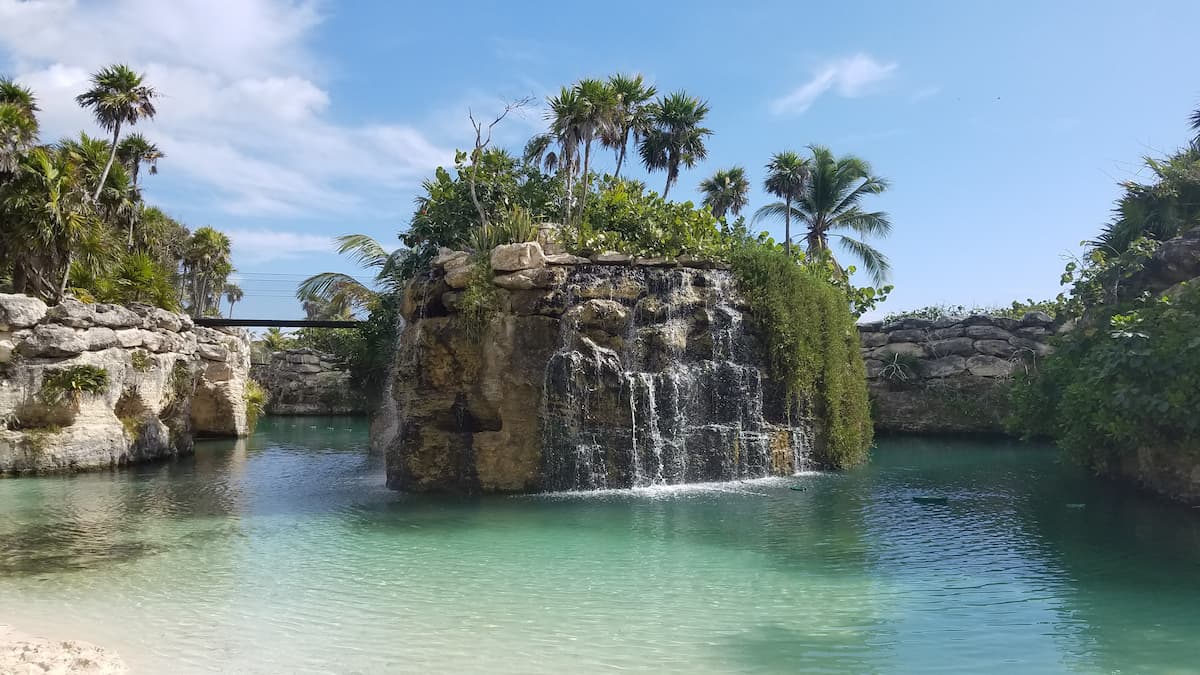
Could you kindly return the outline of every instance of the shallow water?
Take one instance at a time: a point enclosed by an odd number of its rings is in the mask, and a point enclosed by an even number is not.
[[[612,670],[655,672],[975,672],[1200,673],[1200,511],[1165,505],[1061,467],[1047,448],[995,442],[882,439],[870,466],[851,472],[726,484],[467,500],[406,497],[384,489],[382,461],[365,453],[365,422],[330,418],[269,418],[249,442],[201,442],[194,458],[107,473],[0,481],[0,621],[32,633],[88,640],[116,650],[137,672],[588,672]],[[945,506],[914,504],[913,496],[947,496]]]

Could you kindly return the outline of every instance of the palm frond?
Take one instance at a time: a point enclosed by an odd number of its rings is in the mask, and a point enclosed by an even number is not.
[[[885,254],[864,242],[844,235],[831,235],[838,238],[839,244],[859,261],[871,277],[873,284],[880,286],[886,283],[890,275],[891,269],[890,262]]]

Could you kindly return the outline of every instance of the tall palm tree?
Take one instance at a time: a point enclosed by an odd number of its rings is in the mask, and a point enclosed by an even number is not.
[[[151,175],[157,175],[157,161],[165,157],[164,153],[153,143],[148,140],[140,133],[132,133],[120,142],[117,151],[118,159],[132,178],[133,185],[137,187],[141,165],[146,164]]]
[[[201,227],[194,232],[184,252],[184,267],[191,286],[191,309],[194,316],[205,316],[219,300],[226,279],[233,270],[231,262],[231,242],[226,235],[210,227]]]
[[[38,123],[36,115],[39,109],[32,91],[16,83],[12,79],[0,78],[0,174],[14,173],[18,170],[20,156],[34,146],[38,136]]]
[[[548,173],[554,173],[559,167],[559,155],[552,149],[556,139],[550,134],[544,133],[533,136],[526,144],[523,153],[524,162],[540,170],[544,169]]]
[[[92,75],[92,88],[76,97],[77,104],[91,109],[99,126],[112,133],[111,152],[92,199],[99,199],[100,193],[116,156],[122,124],[135,125],[139,120],[152,118],[157,113],[153,102],[157,95],[154,89],[145,84],[142,76],[123,64],[118,64],[107,67]]]
[[[234,305],[239,302],[244,298],[244,292],[238,285],[231,283],[227,283],[224,287],[224,294],[229,303],[229,309],[227,318],[232,318]]]
[[[1196,132],[1196,135],[1192,142],[1193,146],[1200,149],[1200,108],[1196,108],[1198,109],[1192,113],[1189,119],[1192,130]]]
[[[601,136],[603,144],[616,152],[616,166],[613,177],[618,178],[624,162],[631,134],[635,143],[639,143],[649,124],[647,105],[657,93],[656,87],[645,84],[642,75],[627,76],[618,74],[610,77],[608,84],[615,98],[615,108],[613,112],[613,124],[609,125],[608,133]]]
[[[755,219],[774,218],[794,219],[806,226],[805,249],[810,256],[817,257],[829,254],[829,239],[834,238],[848,252],[859,260],[877,285],[885,282],[890,272],[890,263],[884,254],[860,239],[837,231],[844,230],[862,236],[888,236],[892,228],[886,212],[864,210],[861,205],[864,198],[884,192],[889,187],[886,180],[871,173],[871,167],[866,161],[854,156],[835,158],[828,148],[814,145],[809,147],[813,157],[809,160],[810,177],[798,199],[791,203],[778,202],[764,206],[756,212]]]
[[[727,211],[737,216],[748,202],[749,182],[742,167],[734,167],[727,170],[719,170],[710,178],[703,181],[700,185],[700,189],[704,193],[703,204],[709,206],[714,216],[719,219],[724,217]]]
[[[63,139],[59,145],[79,167],[81,179],[89,192],[94,193],[98,213],[114,230],[127,230],[127,248],[133,248],[133,232],[141,211],[141,195],[123,164],[107,165],[112,145],[106,140],[88,136],[85,132],[81,132],[78,139]]]
[[[578,166],[578,150],[583,138],[581,129],[587,114],[587,105],[575,90],[563,87],[558,95],[549,98],[547,116],[550,123],[550,133],[557,141],[559,145],[558,163],[560,170],[564,175],[566,190],[566,202],[564,206],[564,220],[570,223],[572,211],[574,194],[574,173]]]
[[[578,120],[579,137],[584,146],[582,178],[584,183],[581,197],[586,200],[590,183],[590,152],[593,141],[602,136],[611,133],[614,123],[617,102],[614,92],[605,81],[594,79],[584,79],[575,84],[574,89],[582,104],[582,113]]]
[[[690,168],[708,155],[704,139],[712,134],[711,130],[701,125],[709,110],[708,104],[681,91],[662,97],[648,108],[650,126],[646,132],[639,149],[644,166],[650,171],[666,170],[667,178],[663,193],[665,199],[672,185],[677,182],[680,166]]]
[[[380,293],[370,288],[354,277],[343,273],[325,272],[313,275],[304,280],[297,288],[297,299],[304,303],[319,301],[340,314],[347,314],[353,309],[368,310]],[[389,253],[378,242],[368,235],[352,234],[338,237],[338,253],[348,255],[360,265],[366,268],[375,270],[375,283],[382,293],[395,293],[401,290],[405,280],[401,270],[401,263],[410,253],[408,249],[399,249]]]
[[[784,200],[783,214],[785,229],[784,245],[786,254],[791,255],[791,217],[792,203],[802,196],[811,175],[811,167],[807,159],[794,152],[781,152],[773,155],[766,167],[768,173],[764,183],[765,189],[771,194]]]

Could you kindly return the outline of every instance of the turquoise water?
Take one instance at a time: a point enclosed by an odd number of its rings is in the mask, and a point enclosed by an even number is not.
[[[1003,443],[882,439],[870,466],[852,472],[695,487],[470,500],[416,498],[384,489],[382,461],[365,453],[365,423],[354,419],[272,418],[248,442],[202,442],[194,458],[108,473],[0,481],[0,621],[34,633],[93,641],[116,650],[138,672],[346,673],[405,672],[805,672],[1200,673],[1200,511],[1165,505],[1060,467],[1046,448]],[[946,496],[946,506],[916,504],[918,495]]]

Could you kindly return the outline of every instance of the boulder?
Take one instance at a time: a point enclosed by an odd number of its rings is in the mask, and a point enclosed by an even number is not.
[[[1054,319],[1047,313],[1040,311],[1031,311],[1024,314],[1020,322],[1022,326],[1046,327],[1054,324]]]
[[[883,321],[873,321],[871,322],[866,322],[858,324],[857,327],[860,333],[876,333],[882,331],[883,327]]]
[[[888,333],[876,332],[860,332],[860,344],[862,348],[876,348],[888,343],[889,337]]]
[[[59,324],[76,328],[86,328],[91,326],[96,322],[92,307],[74,298],[64,298],[59,304],[49,308],[46,313],[46,318],[48,322]]]
[[[566,270],[559,268],[528,269],[506,274],[497,275],[493,279],[494,284],[503,288],[511,290],[521,290],[544,289],[552,288],[562,284],[566,279]]]
[[[927,331],[922,329],[900,329],[891,331],[888,335],[889,342],[920,342],[927,338]]]
[[[8,331],[31,327],[37,324],[45,317],[48,308],[45,304],[36,298],[17,294],[0,294],[0,331]]]
[[[131,310],[119,305],[107,304],[96,304],[94,308],[93,318],[95,325],[116,329],[120,329],[141,326],[142,318]]]
[[[444,264],[445,278],[446,285],[453,289],[462,289],[467,287],[472,271],[472,265],[469,257],[456,257],[451,259]]]
[[[926,346],[930,354],[936,357],[941,357],[953,355],[964,356],[970,356],[975,354],[975,342],[972,338],[962,337],[956,337],[947,339],[931,341]]]
[[[967,359],[959,355],[952,355],[930,360],[924,363],[922,373],[926,378],[944,378],[960,374],[966,371],[967,367]]]
[[[593,328],[601,330],[611,335],[619,335],[624,332],[628,324],[629,312],[621,303],[611,300],[593,299],[570,308],[566,315],[567,320],[574,321],[582,328]]]
[[[703,270],[712,269],[716,267],[715,261],[710,260],[688,255],[682,255],[677,257],[678,264],[684,267]]]
[[[578,256],[567,253],[546,254],[546,265],[557,265],[561,266],[587,264],[591,262],[588,258]]]
[[[18,347],[18,352],[25,356],[35,357],[39,356],[54,357],[74,356],[88,350],[88,342],[85,338],[83,332],[67,326],[52,324],[41,324],[34,328],[31,334]]]
[[[1010,357],[1015,353],[1016,349],[1008,340],[997,340],[985,339],[975,341],[974,346],[975,350],[982,354],[1006,358]]]
[[[465,251],[452,250],[445,247],[441,247],[438,253],[430,263],[437,268],[442,268],[452,261],[459,260],[467,260],[471,255]]]
[[[677,266],[677,262],[674,258],[659,256],[657,257],[638,257],[633,260],[633,265],[648,267],[673,267]]]
[[[14,352],[15,346],[11,340],[5,339],[0,340],[0,364],[6,363],[10,361]]]
[[[979,340],[1001,340],[1006,341],[1013,337],[1011,333],[1004,329],[990,325],[968,325],[964,332],[966,336]]]
[[[953,323],[947,326],[937,327],[929,331],[929,338],[932,340],[940,340],[961,337],[965,334],[965,327],[960,323]]]
[[[943,316],[933,321],[932,328],[937,329],[946,329],[961,324],[963,318],[956,316]]]
[[[890,343],[879,348],[870,353],[871,358],[888,361],[892,360],[897,355],[904,357],[923,358],[927,355],[924,346],[915,343],[903,342],[898,343]]]
[[[87,342],[87,351],[98,351],[120,346],[120,342],[114,330],[110,328],[100,326],[96,326],[83,331],[83,339]]]
[[[202,343],[197,346],[197,354],[205,360],[223,362],[227,360],[229,356],[228,350],[222,345],[207,343]]]
[[[1014,365],[1011,361],[988,355],[976,355],[966,360],[967,370],[973,375],[980,377],[997,378],[1011,376]]]
[[[540,244],[536,242],[525,242],[498,246],[491,252],[491,263],[492,269],[498,272],[513,272],[521,270],[545,267],[545,256]]]

